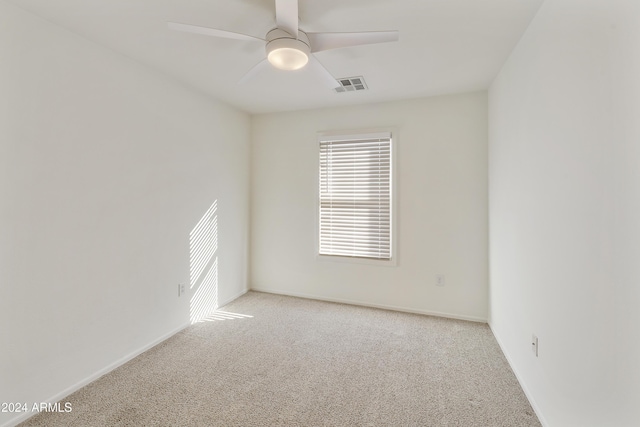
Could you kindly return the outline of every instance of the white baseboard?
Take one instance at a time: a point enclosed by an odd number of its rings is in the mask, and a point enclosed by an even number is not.
[[[506,349],[498,335],[497,336],[491,324],[492,323],[488,323],[491,331],[507,361],[515,375],[529,402],[534,411],[543,427],[547,427],[549,425],[546,420],[532,395],[526,385],[523,381],[522,377],[519,373],[506,350]]]
[[[191,324],[187,322],[179,327],[165,334],[136,350],[128,354],[71,386],[42,402],[53,403],[60,401],[78,390],[96,380],[102,376],[121,366],[141,354],[157,345],[188,327]],[[18,416],[9,420],[0,426],[1,427],[13,427],[20,423],[37,414],[38,413],[23,413]],[[246,288],[235,295],[219,303],[220,308],[243,295],[250,290]]]
[[[483,323],[487,323],[486,319],[469,316],[460,315],[388,305],[367,303],[359,301],[336,298],[329,298],[320,296],[252,287],[251,289],[245,289],[233,296],[223,301],[219,302],[219,306],[223,307],[251,290],[259,292],[269,293],[332,302],[390,310],[418,314],[428,315]],[[69,387],[46,400],[43,402],[52,403],[60,401],[76,391],[115,369],[188,327],[191,323],[185,323],[179,327],[161,336],[150,343],[134,351],[92,374],[84,379]],[[24,413],[14,418],[9,420],[0,426],[1,427],[13,427],[24,421],[37,413]],[[542,418],[532,400],[525,387],[523,386],[524,391],[542,423]],[[514,371],[522,386],[523,385],[515,370]],[[511,365],[508,357],[503,348],[503,352]]]
[[[248,292],[249,290],[250,289],[246,288],[245,289],[241,291],[233,296],[223,301],[218,301],[218,306],[221,308],[235,300]]]
[[[53,403],[60,401],[78,390],[94,381],[113,370],[121,366],[139,355],[164,341],[179,332],[191,325],[187,323],[163,335],[149,343],[119,359],[76,383],[42,402]],[[13,427],[20,423],[37,414],[37,412],[33,413],[23,413],[19,416],[12,419],[7,422],[0,427]]]
[[[398,306],[371,303],[345,299],[320,296],[301,293],[292,292],[256,287],[251,287],[252,291],[283,295],[316,300],[368,307],[403,312],[433,316],[484,323],[487,323],[487,319],[478,317],[462,315],[426,310],[417,309]]]

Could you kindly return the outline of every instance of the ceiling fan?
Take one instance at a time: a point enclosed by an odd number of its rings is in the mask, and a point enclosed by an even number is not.
[[[258,73],[269,64],[281,70],[297,70],[307,66],[330,88],[335,88],[340,86],[336,79],[330,73],[315,57],[312,53],[326,50],[370,44],[397,41],[399,37],[398,31],[345,32],[327,33],[307,33],[298,28],[298,0],[275,0],[276,28],[271,30],[262,38],[235,32],[180,23],[169,22],[168,27],[173,30],[182,31],[216,37],[259,42],[265,43],[267,57],[254,66],[238,83],[243,83]]]

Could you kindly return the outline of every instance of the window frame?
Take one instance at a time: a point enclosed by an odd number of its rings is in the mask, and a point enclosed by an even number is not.
[[[397,234],[398,212],[398,201],[396,164],[398,141],[398,133],[396,128],[390,127],[368,129],[318,132],[315,141],[315,167],[314,171],[315,179],[315,188],[314,192],[315,202],[315,230],[314,251],[316,260],[323,262],[333,262],[357,264],[363,264],[392,267],[397,266],[398,254]],[[330,138],[338,139],[343,138],[347,139],[371,136],[379,134],[386,134],[390,135],[390,206],[390,231],[391,235],[390,244],[391,259],[381,259],[335,255],[324,255],[319,253],[320,245],[320,142]]]

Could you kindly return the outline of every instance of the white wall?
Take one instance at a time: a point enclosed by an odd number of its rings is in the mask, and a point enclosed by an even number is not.
[[[251,288],[256,290],[381,306],[485,321],[487,313],[487,234],[487,98],[485,92],[371,105],[252,116]],[[394,267],[320,261],[316,260],[317,132],[378,128],[395,127],[397,136],[398,264]],[[445,274],[446,287],[435,287],[435,274]]]
[[[214,200],[218,200],[219,246],[219,300],[224,302],[244,292],[247,287],[249,116],[195,93],[127,59],[0,1],[0,287],[0,402],[40,402],[65,393],[102,370],[189,323],[191,292],[178,299],[177,283],[189,283],[189,233]],[[0,414],[0,425],[8,421],[12,414]]]
[[[619,382],[617,391],[621,397],[621,412],[631,425],[640,423],[640,338],[640,211],[640,79],[640,12],[640,2],[615,2],[614,16],[616,27],[612,41],[612,110],[613,138],[616,142],[614,177],[615,210],[614,227],[615,246],[612,256],[616,290],[615,303],[616,328],[613,332],[616,340],[616,378]]]
[[[540,416],[548,426],[630,426],[639,424],[640,380],[640,262],[640,128],[638,121],[640,110],[640,42],[638,2],[619,0],[547,0],[489,90],[490,274],[490,324]],[[530,350],[531,333],[539,335],[539,358],[535,358]]]

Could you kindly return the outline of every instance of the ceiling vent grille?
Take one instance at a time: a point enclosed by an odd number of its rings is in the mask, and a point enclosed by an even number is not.
[[[358,91],[367,90],[368,88],[362,76],[356,76],[358,77],[339,78],[337,80],[340,85],[341,86],[334,89],[338,93]]]

